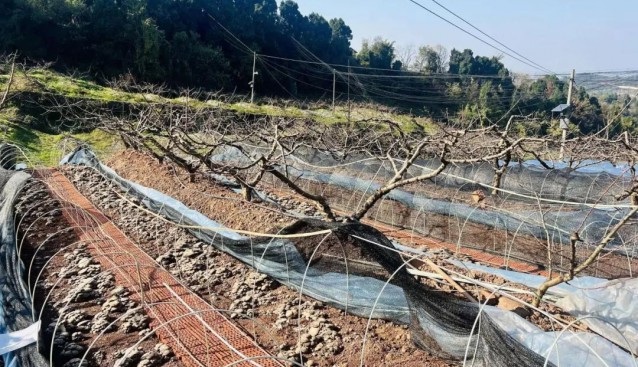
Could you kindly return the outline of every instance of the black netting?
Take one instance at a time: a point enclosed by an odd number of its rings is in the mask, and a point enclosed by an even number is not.
[[[587,166],[584,171],[565,169],[546,170],[529,164],[512,164],[502,179],[502,191],[497,195],[486,199],[485,204],[477,205],[471,201],[471,192],[481,188],[488,190],[493,178],[493,171],[487,164],[449,166],[442,174],[431,180],[395,189],[369,211],[368,216],[380,222],[411,229],[420,234],[436,238],[463,247],[473,248],[543,267],[548,266],[547,245],[551,246],[552,266],[556,269],[566,269],[571,255],[568,244],[571,233],[577,231],[584,242],[579,243],[577,258],[583,260],[615,224],[630,210],[628,201],[617,202],[615,197],[630,187],[631,179],[625,175],[613,175]],[[286,170],[296,183],[310,193],[324,195],[333,207],[345,212],[353,212],[360,208],[365,198],[393,176],[391,163],[363,157],[350,157],[344,162],[314,150],[301,150],[288,160]],[[627,225],[611,242],[608,254],[589,270],[589,274],[601,277],[631,276],[636,265],[638,226]],[[238,149],[222,148],[211,158],[219,162],[234,163],[250,161]],[[408,171],[408,178],[430,172],[439,162],[420,161]],[[276,178],[267,176],[265,182],[273,186],[283,185]],[[257,156],[264,151],[260,148],[249,148],[251,156]],[[592,207],[591,203],[615,203]],[[622,168],[614,168],[618,173],[622,173]]]
[[[476,366],[541,366],[546,362],[541,353],[546,354],[554,337],[540,332],[533,338],[547,341],[529,349],[530,341],[518,338],[509,328],[524,328],[523,332],[527,333],[535,328],[521,319],[511,319],[511,313],[487,306],[481,313],[480,305],[469,303],[426,286],[407,273],[404,259],[398,254],[392,242],[376,229],[357,222],[349,223],[330,223],[313,219],[303,219],[279,233],[285,235],[293,234],[292,238],[243,237],[230,230],[219,230],[219,224],[186,207],[181,203],[156,191],[123,179],[107,167],[100,164],[90,152],[80,149],[63,161],[68,163],[85,164],[94,167],[107,179],[113,182],[152,211],[180,224],[188,226],[191,233],[207,243],[302,293],[359,316],[389,319],[395,322],[409,324],[415,341],[419,346],[440,356],[461,360],[466,358]],[[572,361],[586,355],[588,347],[572,343],[559,343],[561,356],[570,355]],[[314,236],[303,237],[299,235],[318,232]]]
[[[32,316],[32,300],[24,281],[24,267],[18,255],[18,250],[16,244],[16,231],[14,219],[14,203],[20,191],[30,176],[26,173],[6,170],[0,167],[0,187],[1,191],[0,200],[0,334],[22,330],[32,325],[35,321]],[[1,355],[6,366],[40,367],[49,365],[38,352],[36,344],[31,344],[12,352]],[[10,341],[18,346],[21,342],[20,338]],[[14,159],[10,158],[3,161],[8,162]]]

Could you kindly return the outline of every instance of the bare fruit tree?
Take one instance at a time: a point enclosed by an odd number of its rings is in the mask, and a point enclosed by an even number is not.
[[[0,98],[0,110],[4,108],[11,90],[14,79],[16,68],[16,60],[17,54],[13,54],[8,56],[0,58],[0,65],[9,65],[8,76],[5,88]]]
[[[494,124],[481,129],[454,128],[441,124],[412,122],[408,125],[385,118],[372,118],[344,123],[323,124],[297,117],[243,114],[203,102],[208,97],[194,90],[183,91],[180,98],[158,98],[164,91],[145,87],[146,94],[155,96],[142,103],[108,103],[57,98],[50,111],[83,126],[102,129],[121,137],[127,146],[152,156],[164,163],[171,162],[186,172],[192,181],[198,178],[210,179],[212,174],[224,175],[232,178],[241,189],[243,200],[255,200],[255,191],[265,176],[271,176],[298,195],[315,203],[327,221],[361,221],[387,195],[398,188],[429,181],[444,173],[449,166],[481,164],[491,167],[493,173],[490,185],[494,197],[501,196],[502,179],[513,162],[536,160],[540,169],[550,172],[557,169],[552,161],[561,145],[560,138],[521,133],[511,127],[518,118],[529,122],[529,117],[511,115],[505,128]],[[591,266],[610,245],[620,231],[634,221],[637,208],[638,184],[633,166],[638,160],[638,151],[626,133],[613,141],[595,136],[571,138],[563,146],[573,165],[590,160],[631,163],[634,184],[616,197],[618,201],[628,200],[635,205],[611,225],[598,244],[587,244],[591,250],[585,258],[577,256],[577,249],[581,248],[579,230],[575,230],[568,248],[561,248],[558,256],[548,235],[546,266],[551,269],[553,261],[567,252],[569,267],[550,274],[547,280],[537,291],[536,303],[540,302],[548,289],[573,278]],[[297,153],[303,149],[320,152],[344,163],[351,157],[367,157],[391,166],[391,176],[380,183],[377,189],[365,194],[359,207],[340,217],[322,192],[317,193],[305,188],[294,163]],[[438,163],[427,172],[414,169],[421,159]]]

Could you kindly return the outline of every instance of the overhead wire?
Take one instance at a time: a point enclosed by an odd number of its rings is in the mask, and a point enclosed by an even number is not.
[[[367,97],[371,96],[417,103],[435,103],[452,105],[465,102],[465,97],[455,99],[448,96],[436,96],[440,93],[440,89],[434,88],[426,88],[422,86],[388,85],[384,83],[377,85],[375,80],[378,75],[370,75],[358,73],[346,73],[336,72],[348,76],[357,77],[357,82],[350,85],[353,89],[352,94],[359,97]],[[320,76],[333,74],[326,71],[311,69],[307,72],[274,62],[261,59],[262,63],[266,66],[276,70],[278,74],[291,79],[315,89],[325,92],[331,92],[332,90],[301,79],[307,77],[321,82],[330,83],[334,82],[331,78]],[[500,88],[504,95],[500,96],[493,100],[502,103],[509,101],[511,97],[508,93],[514,92],[518,88],[514,87]],[[430,96],[415,96],[414,92],[419,94],[430,93]],[[424,81],[428,80],[427,76],[422,76],[417,78]],[[337,79],[337,83],[342,87],[343,81]],[[413,92],[413,93],[397,93],[394,91]],[[459,79],[457,75],[453,79]],[[360,88],[360,92],[356,91]]]
[[[383,71],[384,74],[378,74],[375,76],[386,78],[391,77],[387,73],[406,74],[419,74],[411,71],[371,67],[367,66],[349,65],[320,61],[316,61],[297,59],[286,57],[258,53],[247,45],[232,32],[208,12],[203,9],[201,10],[220,27],[230,38],[226,38],[232,46],[239,49],[248,54],[256,53],[256,57],[292,62],[302,64],[327,65],[333,68],[339,68],[356,70],[375,71]],[[461,75],[445,73],[429,73],[431,74],[411,75],[404,75],[399,78],[444,78],[442,79],[465,77],[502,79],[502,76],[494,75],[465,74]],[[638,69],[626,69],[622,70],[590,70],[577,73],[581,76],[594,75],[623,74],[638,74]],[[450,13],[495,42],[522,57],[524,56],[492,37],[435,0],[431,0]],[[556,73],[534,62],[539,67],[534,68],[543,74],[524,74],[530,77],[541,77],[546,76],[548,72],[552,75],[559,76],[570,76],[569,72]],[[442,17],[416,1],[412,0],[407,0],[421,7],[454,26],[471,35],[477,37],[470,32],[461,28],[445,18]],[[350,73],[353,75],[364,76],[372,74],[356,73]],[[492,47],[501,52],[508,54],[508,53],[488,43]],[[349,72],[346,71],[336,70],[344,74]],[[531,59],[525,58],[528,61],[533,62]],[[486,41],[480,40],[485,43]]]
[[[228,29],[214,17],[209,13],[203,9],[202,8],[202,12],[203,12],[217,24],[229,35],[237,42],[241,45],[247,50],[251,53],[255,53],[255,51],[238,38],[233,32]]]
[[[465,33],[483,43],[499,51],[524,64],[540,71],[545,72],[549,71],[549,70],[537,66],[514,55],[509,52],[504,50],[485,40],[471,32],[465,29],[437,13],[415,0],[407,0],[410,2],[433,15],[449,24]]]
[[[431,103],[453,105],[461,103],[465,103],[469,101],[465,95],[458,98],[440,95],[440,89],[434,88],[426,88],[421,86],[407,87],[403,85],[388,85],[384,84],[380,86],[373,81],[365,81],[359,80],[359,83],[351,85],[351,95],[358,97],[367,97],[372,96],[382,98],[418,103]],[[327,93],[332,91],[332,90],[302,79],[304,77],[312,78],[315,80],[332,83],[331,79],[320,77],[283,65],[277,65],[271,62],[265,60],[261,60],[264,66],[274,70],[278,74],[314,89]],[[502,103],[508,102],[512,98],[510,94],[519,89],[515,87],[509,88],[500,88],[503,94],[497,97],[491,98],[491,101]],[[529,94],[530,97],[542,96],[543,92]],[[415,93],[424,94],[431,94],[426,96],[418,96],[413,94]],[[338,86],[343,86],[343,82],[337,80]],[[394,91],[413,92],[413,93],[397,93]],[[356,89],[360,89],[359,93]]]
[[[279,79],[275,74],[288,78],[313,89],[326,93],[332,92],[332,90],[321,86],[322,82],[326,84],[333,83],[331,76],[338,75],[340,80],[335,81],[341,88],[345,83],[349,84],[351,96],[372,101],[372,97],[403,101],[414,103],[456,105],[465,103],[469,100],[463,92],[458,99],[448,95],[440,95],[440,89],[430,87],[431,95],[423,95],[429,93],[428,88],[420,85],[396,85],[388,84],[386,80],[407,80],[424,81],[433,80],[452,81],[470,78],[503,80],[504,76],[492,75],[461,75],[445,73],[420,74],[403,70],[398,70],[327,63],[316,56],[299,42],[295,40],[299,52],[304,56],[315,60],[305,60],[260,54],[253,50],[230,30],[222,24],[215,17],[205,12],[224,32],[224,37],[230,45],[246,54],[251,54],[257,59],[276,84],[291,97],[296,96]],[[502,103],[507,103],[518,87],[504,87],[500,86],[501,95],[491,98],[491,102]],[[638,70],[626,70],[622,71],[609,71],[578,73],[582,76],[599,74],[601,75],[638,73]],[[437,4],[485,35],[496,40],[439,3],[433,0]],[[287,62],[299,64],[301,70],[282,63]],[[599,83],[594,86],[594,90],[605,88],[607,84]],[[532,107],[543,103],[536,102],[531,104],[523,104],[519,107]],[[304,65],[320,65],[325,68],[309,68]],[[539,92],[528,96],[533,98],[544,93]],[[410,1],[439,16],[415,1]],[[383,71],[383,73],[365,73],[371,71]],[[608,80],[622,80],[617,76]],[[547,69],[535,68],[542,71],[551,71]],[[613,87],[613,83],[609,83],[608,87]],[[445,21],[455,25],[442,17]],[[362,71],[354,72],[350,69]],[[553,75],[565,75],[553,73]],[[339,70],[344,68],[348,71]],[[505,47],[502,43],[495,41]],[[539,74],[533,76],[543,76]]]
[[[447,97],[437,97],[435,94],[441,90],[436,88],[431,88],[433,96],[414,96],[413,94],[401,93],[396,93],[390,90],[413,91],[421,94],[428,91],[423,86],[419,87],[392,86],[384,85],[381,88],[368,82],[366,87],[360,80],[357,84],[362,90],[361,96],[372,95],[380,97],[420,103],[418,102],[428,103],[426,102],[439,103],[455,104],[459,101],[452,101]],[[293,76],[292,74],[314,78],[327,83],[333,83],[332,78],[326,78],[305,72],[283,65],[275,66],[274,63],[269,61],[264,63],[274,68],[283,75],[311,87],[327,92],[331,92],[331,90],[302,80],[298,77]],[[335,73],[345,80],[342,76],[342,73],[332,69],[324,63],[323,65],[330,71],[314,70],[311,71],[323,75],[331,74]],[[350,76],[358,75],[364,79],[369,78],[374,81],[374,75],[358,74],[346,74]],[[304,53],[311,55],[311,57],[319,59],[299,43],[300,48],[304,48]],[[499,101],[503,102],[512,98],[506,95],[498,98]],[[504,92],[517,90],[513,87],[511,88],[502,88]],[[421,77],[418,79],[426,79]]]
[[[463,22],[482,34],[498,44],[503,47],[538,67],[539,68],[551,74],[555,74],[555,73],[539,64],[533,61],[504,44],[475,26],[471,23],[448,8],[446,7],[436,0],[430,0]]]
[[[380,68],[364,66],[338,64],[325,62],[321,62],[298,59],[269,55],[258,53],[258,57],[276,60],[292,62],[301,64],[322,65],[324,64],[334,68],[341,68],[345,69],[349,68],[355,70],[378,71],[382,71],[386,74],[375,74],[379,76],[389,77],[388,74],[398,74],[405,73],[418,74],[411,77],[420,78],[426,77],[429,78],[454,78],[465,77],[502,79],[502,76],[494,75],[466,74],[433,73],[425,74],[420,74],[418,72],[403,70],[399,70],[387,68]],[[542,74],[525,74],[531,77],[541,77],[547,75],[546,73]],[[348,73],[351,75],[371,75],[364,73]],[[566,74],[551,74],[559,76],[570,74],[564,73]],[[349,72],[338,70],[339,72],[346,74]]]
[[[295,98],[295,95],[282,85],[279,80],[275,77],[265,65],[264,62],[264,60],[260,59],[257,60],[264,66],[264,70],[270,75],[277,84],[293,98]]]

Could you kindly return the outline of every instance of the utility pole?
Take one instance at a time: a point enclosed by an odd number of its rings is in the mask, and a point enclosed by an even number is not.
[[[256,71],[256,52],[253,52],[253,60],[252,77],[252,81],[250,82],[251,90],[251,104],[255,103],[254,102],[255,88],[255,76],[259,73],[257,72]]]
[[[571,102],[572,96],[573,87],[575,79],[575,69],[573,69],[571,75],[569,87],[568,92],[568,96],[567,103],[570,107],[571,106]]]
[[[351,111],[350,92],[350,77],[351,71],[350,64],[350,60],[348,60],[348,91],[347,95],[348,101],[348,123],[350,123],[351,117]]]
[[[337,71],[334,69],[332,69],[332,113],[334,113],[337,111],[335,105],[335,101],[337,94]]]
[[[561,161],[564,157],[564,150],[569,126],[568,125],[569,117],[567,117],[565,123],[561,121],[562,135],[560,153],[559,158]],[[568,95],[567,99],[568,111],[568,115],[571,111],[571,104],[573,87],[575,79],[575,69],[573,69],[571,75],[569,83]]]

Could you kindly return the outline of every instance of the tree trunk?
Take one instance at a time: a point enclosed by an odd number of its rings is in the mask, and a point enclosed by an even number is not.
[[[567,282],[571,280],[594,263],[601,253],[613,239],[621,228],[638,212],[638,206],[635,207],[622,218],[605,236],[598,245],[591,253],[588,258],[578,265],[575,262],[575,238],[578,238],[578,234],[572,235],[571,241],[572,249],[572,261],[570,265],[571,267],[569,273],[559,275],[553,278],[548,278],[544,283],[539,286],[532,304],[533,306],[537,307],[545,294],[550,288],[562,283]]]
[[[494,176],[492,184],[493,187],[491,193],[492,196],[496,196],[501,186],[502,177],[504,173],[505,167],[499,168],[501,169],[496,170]]]
[[[244,201],[251,202],[253,197],[253,189],[247,185],[241,182],[240,181],[241,191],[242,197]]]
[[[447,163],[444,162],[435,170],[428,174],[423,175],[404,180],[400,180],[400,176],[397,176],[387,184],[373,193],[372,195],[368,197],[359,210],[351,215],[350,218],[358,221],[362,219],[366,214],[377,202],[391,191],[400,187],[413,183],[424,181],[437,176],[447,167]]]
[[[285,175],[275,169],[271,169],[270,173],[284,183],[291,189],[298,194],[306,198],[315,202],[317,208],[323,211],[323,212],[330,221],[335,221],[336,219],[334,214],[330,206],[325,198],[319,195],[315,195],[308,192],[304,190],[296,184]]]

